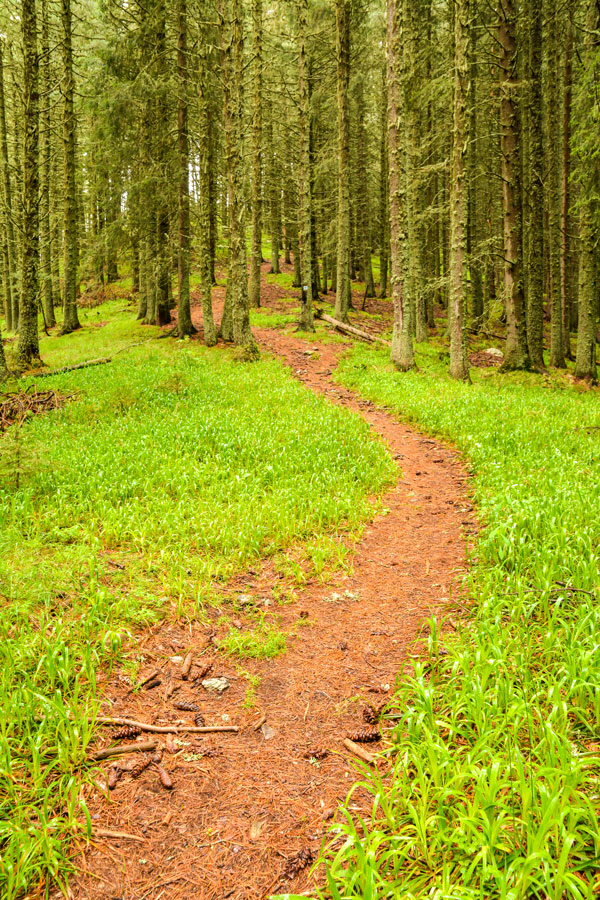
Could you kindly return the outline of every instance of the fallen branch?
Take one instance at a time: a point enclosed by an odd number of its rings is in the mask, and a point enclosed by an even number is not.
[[[102,828],[95,828],[92,833],[92,837],[100,837],[125,840],[132,840],[138,842],[145,842],[145,838],[127,833],[123,832],[117,832]]]
[[[157,745],[157,741],[149,741],[145,742],[140,742],[133,744],[116,746],[97,751],[91,755],[91,759],[98,761],[103,760],[116,755],[121,755],[134,752],[150,751],[156,749]]]
[[[125,718],[101,717],[94,720],[97,724],[108,725],[127,725],[140,728],[143,731],[162,734],[179,733],[206,733],[233,732],[237,733],[240,728],[236,725],[230,725],[222,726],[218,725],[197,727],[195,726],[158,726]]]
[[[93,359],[70,365],[50,370],[46,372],[34,373],[27,376],[32,378],[46,377],[90,367],[110,363],[120,353],[140,345],[156,339],[154,336],[134,343],[121,348],[114,353],[113,356]]]
[[[374,764],[376,760],[376,756],[370,753],[358,744],[347,738],[343,741],[345,748],[368,764]]]
[[[384,339],[376,335],[372,335],[354,326],[342,322],[324,313],[318,317],[340,331],[359,338],[370,343],[380,343],[387,347],[391,347],[391,343]]]

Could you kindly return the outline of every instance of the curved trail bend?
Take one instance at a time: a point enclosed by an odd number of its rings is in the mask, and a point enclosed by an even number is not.
[[[308,889],[308,868],[289,880],[280,880],[288,859],[303,849],[318,850],[331,813],[353,783],[354,770],[341,742],[348,732],[362,728],[360,696],[379,703],[404,666],[422,622],[435,611],[443,611],[453,582],[465,568],[465,538],[462,526],[475,524],[464,486],[467,477],[456,452],[398,422],[394,417],[333,382],[330,375],[344,346],[312,343],[275,330],[254,329],[261,348],[280,356],[306,386],[359,413],[385,441],[401,469],[396,485],[382,498],[386,514],[378,516],[366,529],[353,558],[353,571],[325,585],[312,582],[297,590],[298,600],[277,608],[283,629],[298,623],[301,613],[308,613],[310,626],[299,628],[286,653],[275,660],[244,661],[244,667],[261,678],[254,710],[242,707],[248,683],[234,663],[215,657],[214,673],[230,678],[230,688],[220,697],[183,685],[174,698],[200,700],[206,721],[222,723],[224,716],[241,725],[240,733],[199,740],[190,735],[175,753],[164,752],[164,763],[176,783],[173,792],[164,791],[151,767],[138,779],[123,778],[108,802],[97,792],[88,801],[95,826],[143,836],[144,843],[97,839],[79,860],[83,870],[72,883],[72,897],[94,900],[259,900],[277,889],[296,893]],[[170,671],[176,680],[180,667],[169,658],[188,649],[205,650],[211,631],[206,627],[169,621],[141,634],[139,644],[147,668],[160,668],[166,683]],[[116,672],[104,688],[114,714],[149,721],[173,721],[173,707],[161,688],[128,695],[128,679]],[[259,574],[251,571],[226,586],[231,596],[244,592],[261,601],[271,593],[274,575],[267,562]],[[307,752],[318,747],[334,751],[318,764],[304,757]],[[253,726],[263,713],[274,735],[268,738]],[[365,801],[357,791],[351,805],[358,810]],[[208,745],[215,755],[201,755]],[[305,354],[314,346],[319,355]]]

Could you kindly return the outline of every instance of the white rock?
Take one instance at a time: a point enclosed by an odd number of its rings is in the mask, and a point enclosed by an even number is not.
[[[221,694],[230,686],[228,679],[223,676],[219,676],[215,677],[207,678],[202,681],[202,685],[207,691],[214,692]]]

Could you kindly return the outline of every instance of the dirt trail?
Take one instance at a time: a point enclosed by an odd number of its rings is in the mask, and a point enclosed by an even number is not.
[[[368,526],[354,556],[352,574],[339,574],[330,584],[309,583],[298,591],[298,600],[276,608],[283,628],[299,626],[284,655],[273,660],[244,662],[245,668],[261,678],[254,710],[242,706],[248,683],[233,663],[214,655],[213,675],[226,675],[232,683],[220,698],[184,684],[173,697],[198,701],[207,722],[223,723],[224,715],[241,726],[240,733],[204,739],[186,738],[178,754],[164,753],[164,763],[176,783],[173,792],[164,791],[151,767],[139,779],[123,778],[108,803],[97,793],[89,801],[95,826],[143,836],[144,843],[100,839],[84,853],[83,871],[72,884],[73,897],[97,900],[179,900],[186,897],[196,900],[258,900],[275,891],[300,892],[309,886],[308,868],[288,880],[282,879],[289,859],[303,849],[317,852],[332,812],[353,783],[354,770],[342,742],[348,731],[364,727],[360,714],[365,699],[380,703],[403,669],[423,620],[434,611],[445,611],[452,583],[465,565],[464,527],[475,528],[465,488],[467,476],[455,452],[423,436],[333,382],[330,375],[344,346],[312,344],[280,331],[257,329],[255,333],[262,350],[278,354],[308,387],[359,413],[386,442],[399,465],[399,481],[382,499],[387,512]],[[105,687],[114,714],[158,722],[188,715],[174,710],[162,693],[170,671],[175,679],[181,665],[169,659],[190,647],[199,653],[209,645],[210,629],[175,622],[145,632],[139,644],[145,655],[145,669],[160,668],[164,685],[129,697],[125,676],[114,675]],[[272,593],[273,575],[268,564],[262,572],[243,575],[227,587],[231,596],[248,593],[260,606]],[[263,713],[274,735],[268,739],[253,726]],[[333,751],[318,764],[304,756],[317,747]],[[357,793],[352,804],[356,808],[366,801]],[[306,355],[313,346],[319,354]]]

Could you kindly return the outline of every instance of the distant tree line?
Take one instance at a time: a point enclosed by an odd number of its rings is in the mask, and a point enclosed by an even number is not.
[[[505,369],[560,367],[573,358],[577,376],[595,381],[599,292],[600,0],[387,0],[273,0],[55,0],[11,0],[0,12],[0,296],[7,333],[18,332],[17,361],[22,370],[39,359],[38,328],[55,326],[58,306],[63,334],[78,329],[78,297],[83,285],[101,287],[131,273],[140,322],[167,324],[176,306],[178,335],[192,333],[190,274],[197,276],[205,343],[213,345],[219,336],[240,346],[249,359],[257,353],[249,322],[249,308],[260,305],[263,237],[270,241],[272,272],[291,264],[301,297],[300,328],[312,330],[316,296],[335,292],[335,316],[346,322],[352,307],[351,280],[364,283],[364,299],[391,296],[394,304],[393,362],[402,371],[414,366],[414,343],[426,341],[437,324],[447,322],[452,376],[468,379],[468,334],[504,332]],[[227,272],[225,310],[217,333],[211,297],[217,263]]]

